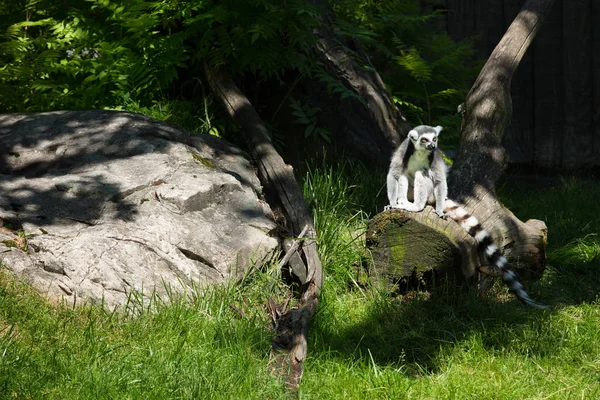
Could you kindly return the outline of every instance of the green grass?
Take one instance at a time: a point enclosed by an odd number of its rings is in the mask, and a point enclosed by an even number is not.
[[[539,219],[545,221],[548,227],[548,268],[542,280],[544,297],[552,300],[554,304],[574,305],[585,303],[598,303],[600,283],[600,275],[598,271],[600,264],[600,215],[596,210],[600,196],[600,185],[598,181],[572,178],[556,179],[556,183],[551,187],[524,191],[512,190],[503,187],[501,198],[506,206],[510,208],[520,219]]]
[[[600,218],[595,212],[600,185],[592,181],[563,180],[553,187],[532,192],[511,190],[508,186],[501,191],[503,202],[521,219],[536,218],[545,220],[549,229],[548,268],[541,281],[525,283],[532,297],[555,307],[542,311],[526,308],[509,296],[501,285],[494,286],[496,296],[478,298],[473,291],[440,286],[432,291],[393,296],[383,293],[361,278],[359,273],[367,258],[363,236],[368,218],[383,207],[383,177],[374,176],[360,166],[347,163],[334,168],[308,171],[303,182],[306,198],[314,212],[325,275],[325,283],[319,309],[309,336],[309,354],[298,398],[307,399],[594,399],[600,397],[600,313],[598,291],[600,284]],[[0,398],[92,399],[290,399],[280,380],[270,374],[269,354],[272,331],[265,304],[270,297],[279,302],[289,293],[274,270],[268,266],[239,283],[190,294],[191,301],[154,299],[142,305],[139,297],[133,296],[126,312],[106,312],[97,307],[70,307],[50,303],[7,274],[0,275]]]
[[[285,393],[278,381],[270,375],[268,366],[271,335],[266,312],[257,306],[267,300],[261,289],[277,286],[272,275],[263,273],[243,290],[240,286],[217,287],[202,294],[197,290],[190,301],[172,299],[169,303],[156,298],[144,305],[133,295],[127,312],[106,312],[97,307],[72,308],[48,303],[29,288],[4,274],[0,276],[0,398],[98,399],[194,399],[207,398],[222,399],[283,398]]]

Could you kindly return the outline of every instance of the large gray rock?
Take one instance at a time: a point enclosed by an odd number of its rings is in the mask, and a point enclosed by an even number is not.
[[[167,286],[176,292],[194,285],[214,284],[243,275],[253,263],[260,263],[277,249],[278,241],[270,235],[276,225],[265,216],[270,212],[268,205],[260,200],[261,187],[252,167],[239,149],[219,139],[204,135],[194,135],[170,125],[135,114],[106,111],[82,111],[0,115],[0,221],[5,225],[0,230],[0,261],[4,266],[30,281],[51,298],[102,300],[109,307],[125,303],[130,290],[164,293]],[[19,238],[19,232],[24,232],[26,241]]]

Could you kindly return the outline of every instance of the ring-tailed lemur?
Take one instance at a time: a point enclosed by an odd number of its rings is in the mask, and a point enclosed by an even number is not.
[[[477,219],[455,202],[447,198],[447,168],[446,164],[437,148],[437,139],[443,128],[439,126],[433,127],[422,125],[412,129],[393,155],[387,178],[387,190],[390,204],[386,206],[386,210],[397,208],[415,212],[422,211],[427,203],[435,204],[435,211],[440,217],[449,216],[458,223],[477,241],[479,253],[484,255],[489,264],[502,272],[502,278],[504,282],[520,301],[527,305],[538,308],[547,308],[533,301],[519,282],[515,274],[508,267],[508,263],[498,247],[494,244],[490,233],[485,230]],[[408,201],[412,189],[413,202]]]

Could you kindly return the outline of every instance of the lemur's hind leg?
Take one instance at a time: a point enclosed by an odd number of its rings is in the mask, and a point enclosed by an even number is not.
[[[407,203],[405,206],[400,208],[407,210],[407,211],[418,212],[422,211],[425,207],[429,198],[433,192],[433,183],[431,179],[426,172],[421,171],[417,171],[414,178],[413,191],[414,203]]]
[[[444,179],[440,179],[434,182],[434,186],[433,190],[435,199],[435,211],[440,217],[445,218],[445,203],[448,193],[447,182],[444,175]]]

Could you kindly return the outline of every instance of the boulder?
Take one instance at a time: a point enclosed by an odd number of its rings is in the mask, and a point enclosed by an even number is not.
[[[261,199],[262,189],[251,164],[240,149],[213,136],[193,134],[177,127],[136,114],[111,111],[70,111],[32,114],[0,115],[0,259],[2,265],[30,282],[50,298],[104,303],[108,308],[124,304],[132,290],[145,294],[180,293],[190,287],[210,285],[241,277],[254,265],[262,263],[278,249],[279,243],[274,234],[276,224],[268,217],[271,208]]]

